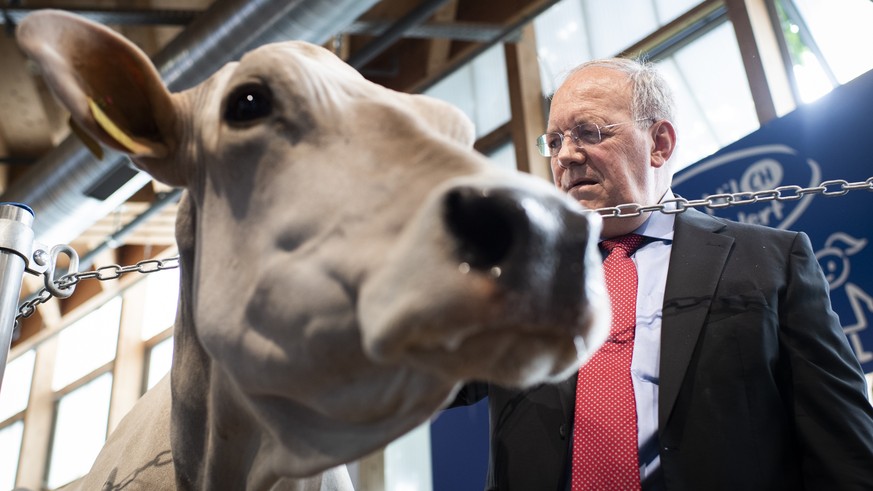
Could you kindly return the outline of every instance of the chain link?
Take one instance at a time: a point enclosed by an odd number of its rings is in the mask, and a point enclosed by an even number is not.
[[[179,268],[179,256],[163,259],[148,259],[129,266],[109,265],[101,267],[91,271],[72,273],[64,276],[53,282],[58,290],[65,290],[75,286],[82,280],[93,279],[104,281],[117,279],[125,274],[135,272],[146,274]],[[33,299],[25,302],[19,307],[15,320],[17,326],[19,319],[30,317],[36,310],[37,306],[50,300],[54,295],[46,288],[42,288]]]
[[[795,201],[809,195],[822,195],[827,197],[842,196],[851,191],[860,190],[873,191],[873,176],[863,181],[851,183],[845,180],[831,180],[825,181],[816,186],[804,188],[796,185],[779,186],[771,190],[766,190],[751,192],[724,193],[711,195],[702,199],[692,200],[677,197],[665,200],[658,204],[645,206],[635,203],[624,204],[613,207],[598,208],[593,211],[606,218],[622,218],[637,217],[647,212],[658,211],[665,214],[677,214],[685,212],[688,208],[703,207],[715,209],[738,205],[772,201]],[[675,208],[669,206],[675,204]]]

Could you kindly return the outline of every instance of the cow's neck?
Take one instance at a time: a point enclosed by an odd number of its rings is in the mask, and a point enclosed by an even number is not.
[[[182,489],[273,489],[276,482],[283,481],[282,489],[309,489],[297,485],[296,481],[282,478],[275,473],[269,457],[275,453],[268,447],[274,442],[263,434],[241,402],[236,399],[238,392],[228,388],[228,375],[217,373],[221,368],[211,363],[197,340],[192,325],[185,329],[177,329],[177,336],[182,335],[183,356],[177,370],[185,370],[185,375],[174,374],[172,408],[172,444],[178,486]]]
[[[177,239],[181,264],[179,314],[177,318],[174,335],[174,359],[172,369],[171,441],[177,485],[180,490],[221,489],[321,489],[321,477],[300,480],[284,478],[276,474],[270,458],[276,453],[269,446],[276,443],[263,434],[245,408],[245,404],[237,400],[239,392],[231,389],[228,374],[217,373],[222,369],[212,362],[200,343],[193,320],[192,292],[195,257],[195,209],[187,195],[180,203],[177,221]]]
[[[227,388],[227,375],[216,373],[220,369],[214,364],[210,366],[208,370],[203,371],[192,378],[190,370],[185,377],[177,377],[174,381],[172,413],[173,439],[172,445],[178,486],[183,489],[273,489],[273,484],[282,479],[273,472],[269,457],[273,453],[269,447],[272,441],[262,434],[240,402],[234,399],[237,392]],[[193,360],[206,356],[198,344],[195,351],[190,345],[185,355],[191,363],[181,363],[196,371]],[[180,378],[185,380],[181,383],[176,383]]]
[[[270,441],[253,422],[253,418],[247,413],[242,404],[234,399],[239,391],[227,390],[228,375],[216,373],[219,368],[213,364],[211,390],[209,396],[210,403],[209,430],[203,469],[202,484],[198,489],[273,489],[273,484],[281,478],[270,471],[269,461],[270,449],[265,447]]]
[[[200,343],[194,324],[192,297],[196,245],[195,240],[196,209],[187,194],[180,203],[176,228],[181,267],[179,312],[174,333],[174,360],[172,370],[172,405],[171,440],[178,487],[182,489],[244,489],[246,477],[251,475],[258,446],[258,436],[234,399],[231,391],[225,390],[221,383],[227,379],[214,371],[221,369],[214,365]],[[240,484],[232,479],[243,479]]]
[[[180,298],[174,336],[174,354],[171,372],[172,384],[171,427],[171,446],[173,453],[178,489],[204,489],[200,486],[208,436],[209,407],[207,398],[210,388],[210,378],[211,362],[198,340],[193,326],[191,296],[193,281],[194,253],[194,226],[196,218],[189,196],[184,194],[177,213],[176,233],[180,259]]]

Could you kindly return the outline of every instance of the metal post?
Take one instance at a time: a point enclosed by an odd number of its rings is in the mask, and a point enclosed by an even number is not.
[[[25,205],[14,203],[0,203],[0,389],[1,387],[11,343],[23,277],[27,263],[32,252],[34,237],[32,227],[34,216],[32,210]]]

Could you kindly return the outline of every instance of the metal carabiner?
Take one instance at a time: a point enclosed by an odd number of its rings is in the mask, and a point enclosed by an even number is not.
[[[44,274],[44,280],[45,288],[54,296],[58,298],[67,298],[71,296],[75,289],[75,283],[63,288],[59,288],[55,282],[60,280],[64,277],[59,278],[55,278],[58,257],[60,253],[64,253],[69,257],[70,261],[67,275],[78,273],[79,259],[77,252],[71,247],[67,245],[55,245],[51,250],[48,266]]]

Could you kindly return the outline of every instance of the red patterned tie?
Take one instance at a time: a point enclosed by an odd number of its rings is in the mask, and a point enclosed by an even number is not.
[[[601,246],[609,253],[603,264],[606,284],[612,307],[612,323],[609,337],[605,343],[579,371],[578,376],[574,431],[572,475],[572,491],[613,491],[640,490],[640,480],[638,456],[637,414],[630,368],[633,352],[636,317],[637,270],[630,256],[642,244],[643,236],[631,234],[600,242]]]

